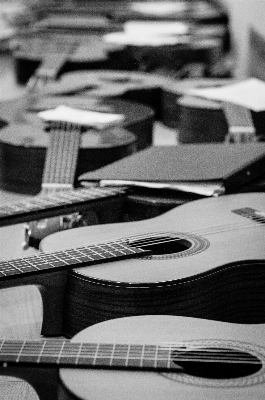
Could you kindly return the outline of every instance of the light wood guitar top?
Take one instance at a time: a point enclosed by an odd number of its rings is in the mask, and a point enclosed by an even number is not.
[[[70,231],[65,231],[48,236],[41,243],[41,249],[45,252],[68,249],[89,244],[106,242],[116,240],[121,238],[126,242],[144,249],[151,249],[153,253],[150,257],[103,264],[76,269],[75,272],[80,275],[115,283],[119,282],[127,284],[150,284],[158,282],[166,282],[197,279],[200,275],[204,276],[218,268],[222,269],[247,260],[265,260],[265,213],[265,193],[248,193],[242,194],[220,196],[216,198],[207,198],[187,203],[171,210],[157,217],[147,220],[78,228]]]

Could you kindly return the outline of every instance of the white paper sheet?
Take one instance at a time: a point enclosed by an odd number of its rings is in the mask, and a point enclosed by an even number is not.
[[[46,121],[64,122],[86,126],[95,127],[99,129],[104,128],[110,126],[116,125],[122,122],[124,118],[124,116],[120,114],[105,113],[99,112],[76,109],[66,106],[62,105],[54,109],[44,111],[37,114],[42,119]]]
[[[257,112],[265,110],[265,82],[255,78],[249,78],[249,79],[239,82],[223,86],[201,89],[193,89],[189,90],[189,94],[209,99],[233,103],[245,107],[249,109]]]

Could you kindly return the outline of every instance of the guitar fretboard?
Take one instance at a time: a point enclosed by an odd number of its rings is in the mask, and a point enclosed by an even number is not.
[[[102,243],[102,244],[86,246],[73,249],[46,254],[40,254],[25,258],[9,260],[9,261],[0,261],[0,281],[6,279],[18,278],[25,275],[35,275],[41,273],[51,272],[59,270],[63,270],[76,267],[82,267],[101,263],[145,256],[151,253],[150,251],[128,245],[123,241],[115,241],[117,242]]]
[[[256,132],[255,127],[253,123],[252,116],[250,110],[242,106],[236,104],[225,102],[223,106],[224,113],[228,124],[228,134],[226,140],[229,142],[236,142],[240,143],[247,142],[252,142],[256,141]]]
[[[47,81],[56,79],[59,72],[65,62],[67,61],[68,57],[72,55],[78,45],[78,41],[75,39],[70,39],[68,36],[68,40],[63,40],[60,38],[53,39],[49,37],[44,37],[41,43],[37,44],[41,47],[34,50],[38,53],[45,54],[42,61],[40,65],[37,69],[34,74],[37,79],[41,79]],[[33,45],[36,44],[36,38],[35,41],[31,42]],[[32,51],[32,49],[29,50]]]
[[[244,217],[260,223],[265,224],[265,212],[263,211],[259,211],[249,207],[244,207],[246,208],[236,209],[231,211],[243,217]]]
[[[49,136],[49,144],[47,151],[42,181],[42,194],[49,194],[53,189],[50,185],[52,184],[60,186],[61,185],[67,185],[71,188],[73,184],[74,180],[78,156],[80,138],[82,127],[74,124],[56,122],[50,124],[51,129]]]
[[[11,224],[49,217],[53,212],[53,215],[62,215],[66,212],[76,211],[77,205],[79,210],[84,207],[85,204],[88,208],[91,204],[104,199],[120,196],[126,193],[126,188],[110,188],[90,187],[92,188],[78,189],[74,189],[60,192],[57,194],[46,196],[37,196],[29,200],[11,204],[0,207],[0,226],[6,226]]]
[[[45,365],[66,367],[105,368],[103,367],[118,369],[122,368],[135,369],[153,369],[160,370],[179,369],[179,365],[172,363],[172,352],[174,349],[174,345],[157,345],[98,343],[72,343],[68,340],[60,339],[50,339],[39,341],[22,341],[4,340],[0,341],[0,363],[20,364]]]

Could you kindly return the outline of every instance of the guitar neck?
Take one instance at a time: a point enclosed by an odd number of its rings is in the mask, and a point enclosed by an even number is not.
[[[93,187],[89,188],[68,190],[62,193],[46,196],[37,196],[32,199],[11,204],[0,207],[0,227],[7,226],[13,224],[46,218],[51,216],[56,216],[78,211],[82,212],[86,209],[90,208],[93,204],[110,200],[112,198],[124,196],[126,192],[126,188],[108,188]]]
[[[62,190],[72,188],[74,180],[78,156],[81,131],[82,127],[74,124],[62,123],[58,122],[51,125],[50,136],[50,140],[46,156],[42,182],[42,194],[46,195],[56,190]]]
[[[3,280],[20,278],[24,276],[34,275],[61,270],[65,270],[76,267],[82,267],[94,265],[96,264],[132,258],[141,257],[151,254],[151,251],[142,249],[138,247],[129,245],[124,241],[120,240],[115,242],[103,243],[96,245],[84,246],[69,250],[56,252],[48,254],[43,253],[30,257],[0,262],[0,281]]]
[[[228,124],[228,130],[227,141],[238,142],[255,141],[256,137],[256,132],[255,127],[253,123],[251,112],[250,110],[242,106],[236,104],[225,102],[223,106],[224,113]]]
[[[58,339],[50,339],[46,340],[34,341],[27,340],[23,341],[7,340],[0,341],[0,363],[9,364],[21,365],[41,366],[45,365],[57,367],[96,368],[130,369],[151,370],[172,370],[176,371],[181,368],[176,364],[172,362],[172,353],[175,348],[175,345],[131,344],[93,343],[71,343],[70,340]]]
[[[52,39],[48,40],[46,44],[45,55],[40,65],[36,71],[34,75],[37,80],[39,79],[44,81],[55,80],[57,77],[60,70],[71,54],[75,49],[78,43],[76,39],[72,40],[56,40]]]

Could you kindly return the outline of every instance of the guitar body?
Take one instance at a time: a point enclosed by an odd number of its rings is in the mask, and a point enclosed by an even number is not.
[[[134,32],[132,31],[129,35],[125,32],[112,33],[105,35],[105,41],[109,44],[116,46],[124,44],[129,59],[136,70],[151,72],[161,72],[166,76],[171,74],[176,75],[181,74],[182,69],[188,69],[188,65],[193,64],[200,64],[203,76],[208,70],[210,71],[219,58],[222,53],[223,44],[221,38],[206,34],[200,34],[200,28],[190,24],[189,29],[189,35],[183,39],[180,35],[176,34],[171,37],[166,35],[163,38],[163,32],[158,38],[158,43],[153,44],[152,39],[144,38],[140,37],[134,39]],[[137,27],[134,31],[137,32]],[[154,36],[154,41],[157,39]]]
[[[124,121],[118,125],[136,135],[136,149],[139,150],[143,149],[152,145],[152,139],[154,119],[155,114],[152,108],[147,105],[136,103],[136,102],[118,98],[97,98],[97,96],[93,97],[77,96],[49,96],[40,98],[30,109],[31,111],[36,112],[56,107],[62,104],[75,108],[100,112],[105,113],[112,113],[124,115]]]
[[[16,77],[18,84],[26,84],[31,76],[43,65],[48,57],[56,59],[60,53],[65,43],[71,41],[76,43],[75,49],[70,54],[65,57],[65,61],[59,70],[54,72],[55,78],[66,72],[84,69],[111,68],[125,68],[127,65],[123,46],[106,45],[103,40],[104,33],[109,32],[116,28],[120,30],[121,26],[114,25],[113,27],[109,27],[98,31],[79,29],[68,29],[62,30],[50,29],[20,33],[12,44]]]
[[[181,124],[182,129],[187,125],[186,129],[188,132],[189,126],[191,123],[187,118],[194,118],[194,115],[190,113],[184,120],[182,115],[184,107],[179,104],[183,96],[187,96],[190,90],[195,89],[211,87],[216,87],[233,83],[233,79],[223,79],[207,78],[201,79],[191,78],[178,81],[169,79],[167,83],[163,88],[162,93],[162,120],[165,125],[171,128],[175,129],[179,129]],[[198,106],[198,109],[200,103],[202,111],[205,106],[205,101],[196,97]],[[221,122],[219,117],[218,120],[218,124],[221,124],[221,128],[218,128],[222,131],[225,124],[224,119],[224,115]],[[210,126],[212,120],[210,118],[208,123]],[[194,135],[195,127],[192,130],[192,135]],[[198,114],[201,110],[197,110]],[[208,117],[212,118],[210,114]]]
[[[121,400],[127,399],[134,400],[138,399],[163,400],[187,400],[210,399],[223,400],[239,398],[243,400],[260,400],[264,398],[265,384],[265,377],[264,358],[265,352],[264,333],[264,325],[245,325],[224,323],[199,319],[161,315],[152,316],[145,315],[135,317],[115,319],[92,326],[79,333],[72,340],[76,342],[83,341],[88,342],[143,343],[171,343],[180,342],[182,346],[194,346],[205,349],[209,348],[218,350],[231,349],[249,354],[260,360],[260,364],[255,372],[245,371],[241,373],[237,368],[241,365],[232,364],[232,370],[226,372],[226,377],[222,378],[220,372],[216,374],[217,363],[211,363],[207,373],[203,372],[203,363],[196,363],[195,368],[184,368],[184,373],[165,373],[130,371],[90,370],[60,369],[60,382],[59,399],[68,400],[72,399],[93,400],[100,400],[106,396],[110,399]],[[222,372],[228,367],[224,366]]]
[[[136,190],[132,193],[128,193],[124,200],[121,212],[120,222],[125,222],[142,220],[152,218],[162,214],[172,209],[189,201],[190,201],[202,198],[200,197],[202,196],[191,193],[186,192],[175,192],[163,190],[158,192],[157,190],[149,190],[146,189],[142,190]]]
[[[180,143],[207,143],[224,142],[228,131],[228,125],[222,108],[222,104],[219,102],[188,95],[184,95],[178,102],[180,112],[179,133],[178,138]]]
[[[179,133],[178,138],[180,143],[195,143],[218,142],[224,142],[228,131],[228,122],[224,111],[222,102],[202,98],[186,94],[181,97],[178,101],[179,113],[180,117],[179,122]],[[261,127],[265,120],[265,115],[264,111],[259,112],[248,110],[250,114],[254,128],[256,132],[256,136],[259,141],[264,141],[264,131]]]
[[[53,95],[71,95],[80,94],[86,97],[98,98],[103,100],[112,99],[122,99],[137,102],[135,103],[145,104],[152,108],[155,112],[156,119],[161,119],[161,99],[162,87],[169,81],[165,77],[150,73],[119,70],[112,71],[105,69],[100,70],[80,71],[66,73],[58,80],[47,85],[47,91]]]
[[[53,108],[61,104],[88,109],[100,112],[110,112],[124,115],[125,119],[121,127],[110,128],[103,133],[95,130],[89,130],[81,135],[81,143],[76,173],[76,177],[90,170],[96,169],[115,161],[132,153],[138,149],[151,145],[152,141],[153,120],[154,112],[150,107],[121,100],[112,100],[106,101],[65,97],[55,97],[53,98],[45,98],[35,105],[34,112],[45,109]],[[28,194],[36,194],[40,192],[46,150],[49,140],[49,133],[45,132],[43,124],[33,111],[26,114],[17,120],[11,118],[9,124],[0,131],[1,171],[1,189]],[[16,159],[20,159],[20,164],[17,163]]]
[[[79,228],[50,235],[40,243],[41,251],[48,252],[81,246],[92,242],[99,243],[125,237],[132,243],[152,249],[153,255],[147,258],[102,264],[97,266],[74,269],[68,273],[67,286],[65,300],[64,333],[71,337],[85,327],[104,320],[126,316],[146,314],[163,314],[182,315],[235,322],[252,323],[260,322],[265,320],[263,303],[265,299],[264,291],[265,277],[264,213],[265,197],[263,193],[247,193],[249,194],[229,195],[189,202],[154,218],[148,220]],[[243,210],[249,210],[249,214]]]

